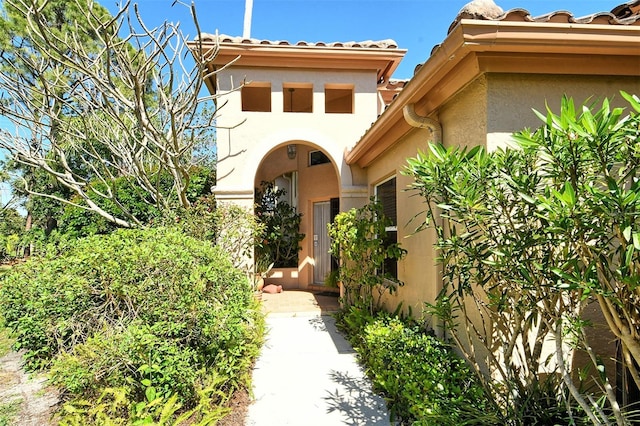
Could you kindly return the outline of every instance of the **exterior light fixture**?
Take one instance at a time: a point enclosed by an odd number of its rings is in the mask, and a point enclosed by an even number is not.
[[[289,159],[294,159],[296,158],[297,148],[295,144],[291,144],[287,145],[287,155]]]

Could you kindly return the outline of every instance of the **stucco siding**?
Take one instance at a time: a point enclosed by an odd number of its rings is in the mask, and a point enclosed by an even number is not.
[[[377,91],[374,71],[348,71],[261,69],[247,67],[225,70],[219,74],[217,80],[219,93],[225,94],[220,98],[217,123],[218,174],[217,191],[243,193],[250,191],[259,165],[263,158],[279,146],[290,143],[309,143],[322,148],[337,166],[341,185],[352,186],[351,168],[344,163],[343,153],[346,148],[355,143],[376,118],[377,112],[376,107]],[[242,112],[241,90],[237,90],[244,81],[271,83],[271,112]],[[324,113],[324,90],[326,84],[346,84],[354,86],[354,113]],[[283,84],[298,83],[313,84],[313,112],[283,112]]]
[[[424,215],[419,214],[426,209],[423,200],[412,192],[405,191],[413,180],[401,173],[408,157],[415,157],[418,151],[427,149],[428,131],[416,129],[392,149],[387,152],[373,164],[367,168],[370,185],[370,195],[374,194],[375,185],[392,176],[396,176],[397,200],[397,218],[398,240],[403,248],[408,251],[408,255],[398,263],[398,278],[406,284],[400,287],[396,294],[385,298],[385,305],[387,309],[394,310],[401,302],[405,312],[410,308],[415,316],[420,316],[425,302],[433,302],[441,287],[441,275],[435,259],[436,254],[433,248],[435,234],[430,230],[426,230],[415,233],[415,230],[424,219]]]
[[[486,143],[487,137],[487,81],[485,77],[481,76],[475,80],[440,108],[438,112],[439,120],[442,126],[443,134],[443,143],[447,146],[474,146]]]
[[[486,78],[487,82],[487,140],[490,148],[503,144],[511,134],[526,128],[537,129],[542,123],[534,113],[533,109],[546,114],[547,104],[555,114],[559,113],[560,104],[563,94],[572,97],[577,106],[588,100],[594,101],[596,106],[600,106],[605,97],[609,98],[614,106],[628,107],[627,103],[620,95],[620,90],[635,94],[640,94],[640,77],[552,75],[498,74],[488,74]]]

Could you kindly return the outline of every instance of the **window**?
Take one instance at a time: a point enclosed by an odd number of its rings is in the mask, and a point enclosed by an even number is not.
[[[311,166],[323,164],[330,163],[330,160],[327,155],[322,152],[323,151],[316,150],[314,151],[310,151],[309,154],[309,166]]]
[[[313,86],[309,83],[285,83],[283,86],[283,100],[284,112],[313,112]]]
[[[350,114],[353,113],[353,85],[325,85],[325,113],[346,113]]]
[[[271,84],[267,82],[252,82],[242,87],[241,93],[242,111],[255,112],[271,112]]]
[[[384,215],[391,220],[391,224],[386,227],[386,236],[384,242],[385,247],[391,244],[397,243],[397,211],[396,188],[396,178],[394,177],[380,184],[375,187],[375,192],[376,200],[381,204]],[[394,259],[386,259],[384,266],[384,273],[387,273],[394,278],[398,279],[397,268],[397,261]]]

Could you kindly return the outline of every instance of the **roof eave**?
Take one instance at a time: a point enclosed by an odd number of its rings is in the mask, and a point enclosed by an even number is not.
[[[406,53],[407,49],[389,48],[343,47],[337,47],[310,45],[301,46],[297,45],[286,45],[238,43],[202,41],[187,43],[192,50],[200,48],[206,51],[210,49],[220,49],[210,63],[216,67],[222,66],[234,60],[234,66],[260,67],[297,68],[309,69],[320,68],[326,68],[350,70],[361,69],[376,70],[378,77],[378,81],[389,81]]]
[[[590,74],[606,72],[610,75],[640,75],[640,26],[609,25],[566,23],[497,21],[462,19],[379,118],[345,157],[347,163],[366,167],[379,155],[393,146],[395,142],[412,129],[404,120],[402,109],[407,104],[416,104],[416,112],[423,115],[431,115],[444,102],[480,75],[487,72],[530,73],[558,73],[557,67],[561,64],[564,74]],[[533,58],[537,65],[533,68],[531,62],[522,58]],[[621,65],[615,67],[613,61]],[[594,61],[594,56],[601,59]]]

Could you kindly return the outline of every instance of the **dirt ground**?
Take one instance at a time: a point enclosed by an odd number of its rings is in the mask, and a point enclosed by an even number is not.
[[[17,406],[17,410],[11,426],[35,426],[56,425],[52,420],[52,415],[59,401],[58,394],[54,388],[46,386],[46,379],[41,375],[29,376],[21,368],[22,363],[21,354],[11,351],[0,359],[0,406],[5,407],[13,405]]]
[[[46,386],[46,378],[42,375],[30,376],[21,369],[22,362],[21,355],[12,350],[0,359],[0,407],[18,406],[16,413],[12,421],[7,425],[16,426],[53,426],[57,425],[52,416],[59,403],[58,393],[55,388]],[[247,408],[251,402],[247,390],[236,392],[231,401],[232,413],[219,422],[218,426],[244,426]]]

